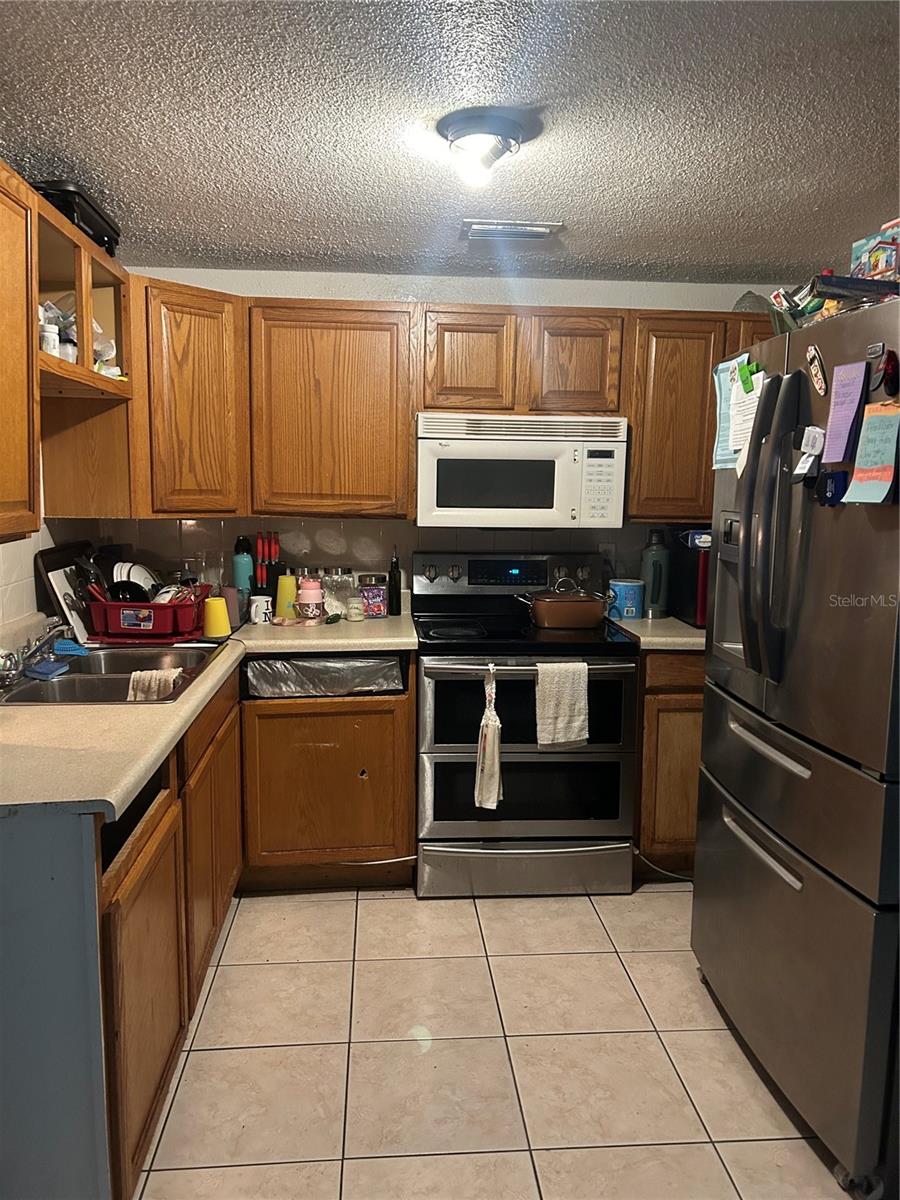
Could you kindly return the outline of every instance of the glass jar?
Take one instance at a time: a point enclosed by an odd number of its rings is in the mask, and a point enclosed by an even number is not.
[[[359,579],[359,592],[363,602],[364,614],[366,618],[376,618],[387,617],[388,613],[387,594],[387,575],[374,574],[360,574]]]
[[[347,604],[350,597],[355,591],[352,569],[344,566],[330,566],[325,569],[325,573],[321,581],[324,594],[325,611],[330,615],[337,613],[341,616],[347,616]]]
[[[346,619],[349,621],[362,621],[365,617],[365,609],[363,597],[355,593],[348,598],[347,603]]]

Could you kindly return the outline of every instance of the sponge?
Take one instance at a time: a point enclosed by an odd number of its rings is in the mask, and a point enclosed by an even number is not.
[[[24,673],[27,677],[38,680],[46,680],[51,679],[69,670],[69,664],[65,662],[49,660],[44,660],[25,667]]]

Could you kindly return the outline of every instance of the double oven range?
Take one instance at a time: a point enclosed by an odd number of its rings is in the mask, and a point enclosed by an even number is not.
[[[413,556],[412,611],[418,637],[418,811],[417,892],[421,897],[631,892],[638,665],[638,643],[609,622],[589,630],[541,630],[532,625],[527,607],[517,597],[526,591],[544,589],[565,575],[589,590],[601,590],[602,559],[599,555],[474,554],[418,553]],[[573,749],[539,749],[537,742],[536,688],[539,663],[576,660],[588,664],[589,735],[587,745]],[[478,732],[485,705],[484,680],[491,662],[496,670],[496,707],[501,723],[503,798],[495,811],[475,807],[474,792]]]

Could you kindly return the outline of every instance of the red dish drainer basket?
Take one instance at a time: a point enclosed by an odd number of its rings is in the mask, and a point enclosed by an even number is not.
[[[89,608],[94,635],[102,642],[121,641],[144,642],[148,640],[183,641],[202,635],[203,602],[212,590],[211,584],[203,584],[198,587],[196,594],[188,600],[176,603],[147,603],[90,601]]]

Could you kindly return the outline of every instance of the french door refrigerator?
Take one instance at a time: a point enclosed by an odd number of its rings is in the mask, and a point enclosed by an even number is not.
[[[829,382],[837,364],[863,361],[883,344],[896,350],[900,341],[900,301],[837,316],[760,345],[752,355],[767,371],[743,473],[716,471],[692,943],[705,979],[753,1054],[838,1161],[838,1174],[862,1195],[865,1177],[885,1180],[886,1196],[896,1187],[898,883],[897,684],[898,504],[823,506],[810,486],[791,480],[799,457],[797,432],[810,424],[826,428],[831,394],[820,395],[810,377],[807,350],[815,346]],[[882,385],[863,398],[887,400]]]

